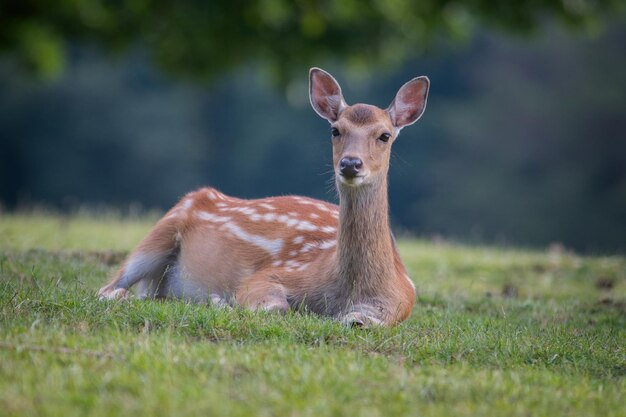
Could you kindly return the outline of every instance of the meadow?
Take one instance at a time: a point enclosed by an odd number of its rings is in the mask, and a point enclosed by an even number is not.
[[[400,239],[401,254],[418,289],[419,299],[410,318],[396,328],[352,329],[313,315],[290,313],[285,316],[169,301],[100,302],[95,293],[149,228],[154,217],[121,218],[114,216],[95,217],[81,214],[69,217],[37,213],[21,215],[0,214],[0,416],[95,416],[122,415],[145,416],[325,416],[626,416],[626,258],[622,256],[581,256],[557,246],[543,250],[472,246],[436,241]]]

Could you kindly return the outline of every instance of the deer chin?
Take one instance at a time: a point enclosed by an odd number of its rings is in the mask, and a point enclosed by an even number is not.
[[[358,187],[367,183],[367,176],[365,175],[359,175],[355,177],[349,178],[344,176],[340,174],[339,173],[336,177],[338,178],[338,182],[342,185],[344,185],[350,187]]]

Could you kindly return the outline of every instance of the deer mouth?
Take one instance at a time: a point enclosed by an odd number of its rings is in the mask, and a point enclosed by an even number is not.
[[[365,182],[366,176],[367,175],[346,176],[340,173],[337,175],[337,179],[338,177],[340,183],[351,187],[356,187],[361,185]]]

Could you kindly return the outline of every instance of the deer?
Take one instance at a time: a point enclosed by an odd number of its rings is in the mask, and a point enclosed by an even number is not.
[[[137,283],[140,298],[180,299],[228,308],[237,306],[248,309],[284,313],[290,310],[305,311],[332,318],[350,327],[394,326],[406,319],[411,313],[416,297],[415,286],[401,260],[389,223],[388,178],[391,147],[403,128],[416,122],[425,110],[430,83],[427,76],[416,77],[404,84],[386,110],[366,104],[347,105],[340,86],[329,72],[314,67],[309,70],[309,99],[315,112],[330,123],[334,179],[340,205],[301,196],[282,196],[248,200],[228,196],[214,188],[202,188],[186,195],[160,219],[148,234],[130,254],[119,270],[98,293],[100,299],[125,299],[131,297],[130,288]]]

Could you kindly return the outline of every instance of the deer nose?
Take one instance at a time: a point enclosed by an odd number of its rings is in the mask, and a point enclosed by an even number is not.
[[[362,160],[358,158],[354,157],[345,157],[340,160],[340,171],[343,176],[347,178],[352,178],[356,177],[358,173],[360,168],[362,168],[363,164]]]

